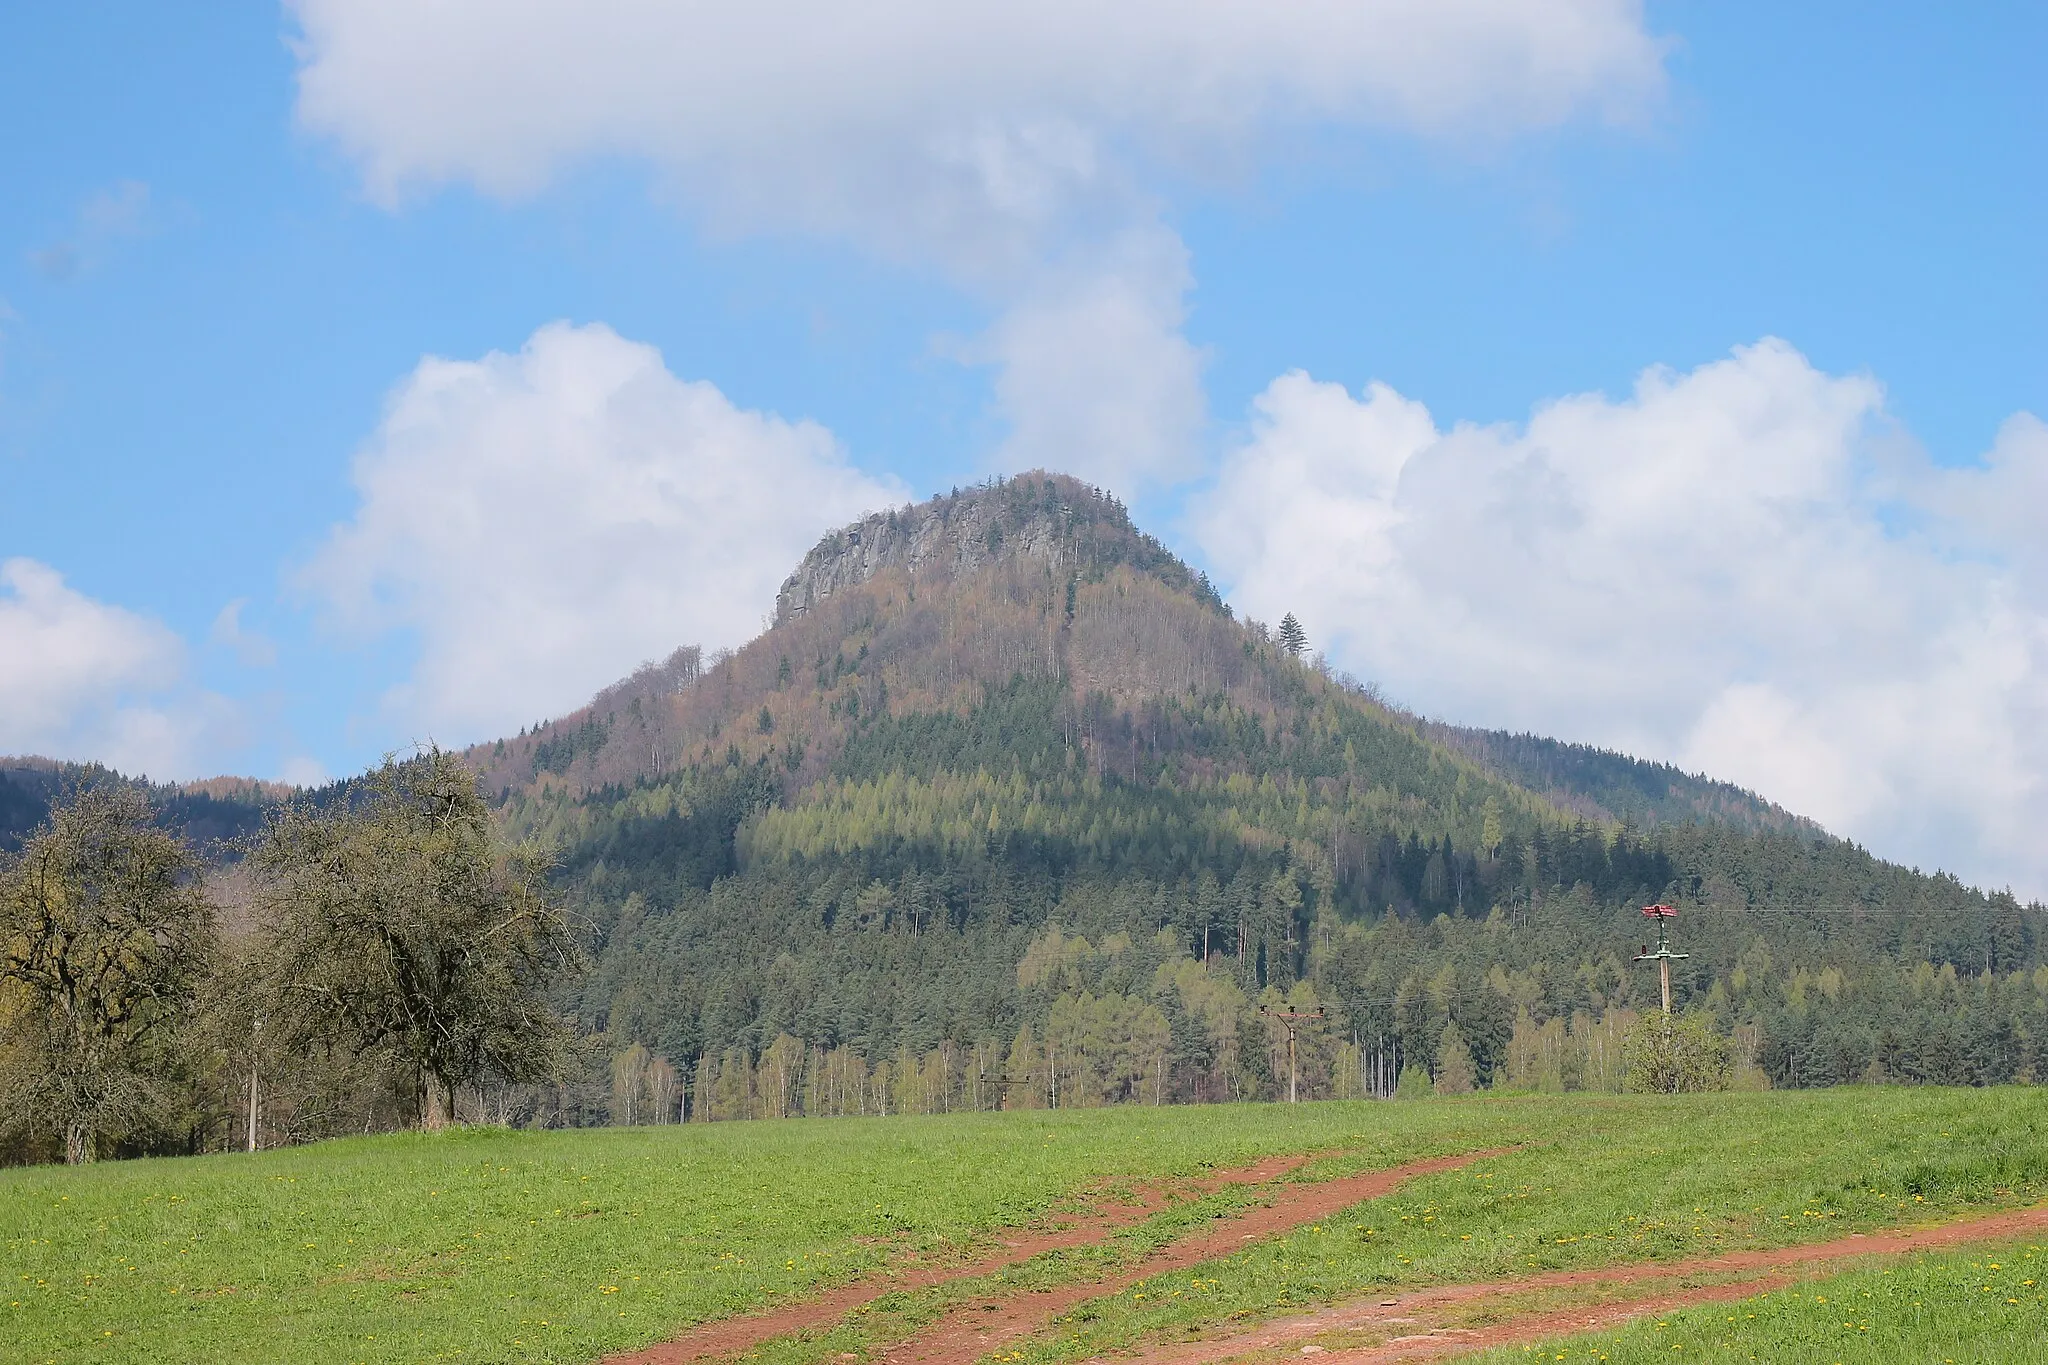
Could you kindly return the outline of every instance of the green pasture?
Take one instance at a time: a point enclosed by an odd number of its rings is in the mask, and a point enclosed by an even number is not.
[[[1445,1117],[1459,1107],[1504,1129],[1519,1121],[1533,1136],[1520,1151],[1414,1182],[1343,1217],[1082,1306],[1016,1359],[1043,1362],[1081,1359],[1149,1339],[1180,1339],[1206,1324],[1288,1314],[1373,1290],[1512,1279],[1520,1271],[1586,1268],[1627,1261],[1687,1259],[1721,1251],[1827,1240],[1883,1226],[1941,1221],[1984,1209],[2048,1198],[2048,1093],[2031,1089],[1969,1091],[1855,1087],[1823,1091],[1684,1097],[1574,1097],[1424,1102],[1411,1107]]]
[[[1086,1185],[1241,1164],[1273,1152],[1324,1152],[1303,1179],[1447,1152],[1515,1148],[1195,1271],[1087,1303],[1022,1352],[1027,1359],[1063,1359],[1394,1285],[1509,1277],[1522,1268],[1581,1266],[1822,1239],[1897,1222],[1931,1221],[2048,1195],[2048,1094],[2035,1090],[1853,1089],[1691,1097],[1487,1097],[1419,1102],[1142,1108],[858,1120],[809,1120],[539,1134],[482,1130],[358,1139],[263,1154],[0,1171],[5,1292],[0,1294],[0,1361],[592,1361],[604,1351],[655,1340],[687,1324],[792,1297],[910,1252],[941,1259],[967,1256],[997,1228],[1041,1216]],[[906,1295],[823,1339],[772,1349],[776,1360],[871,1352],[973,1287]],[[1041,1282],[1098,1274],[1204,1212],[1182,1207],[1089,1252],[1050,1256],[1009,1273]]]
[[[1619,1331],[1563,1338],[1531,1347],[1496,1351],[1474,1359],[1474,1365],[1517,1365],[1534,1360],[1631,1365],[1652,1360],[1729,1363],[1814,1361],[1858,1365],[2034,1365],[2048,1357],[2048,1245],[2034,1243],[1926,1254],[1803,1282],[1796,1287],[1639,1321]]]

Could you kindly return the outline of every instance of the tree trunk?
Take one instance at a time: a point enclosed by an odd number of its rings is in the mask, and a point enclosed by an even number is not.
[[[94,1162],[96,1155],[95,1137],[89,1125],[74,1121],[66,1127],[66,1160],[68,1164],[80,1165]]]
[[[424,1077],[423,1126],[430,1131],[439,1131],[449,1126],[451,1115],[451,1088],[441,1077],[429,1072]]]

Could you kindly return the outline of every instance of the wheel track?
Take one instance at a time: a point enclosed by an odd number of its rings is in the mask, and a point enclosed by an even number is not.
[[[1540,1272],[1511,1280],[1434,1287],[1344,1305],[1198,1341],[1169,1343],[1100,1359],[1088,1365],[1200,1365],[1313,1351],[1316,1365],[1379,1365],[1449,1357],[1625,1323],[1637,1317],[1750,1296],[1792,1284],[1797,1272],[1867,1259],[2048,1233],[2048,1205],[1936,1225],[1846,1236],[1825,1242],[1667,1262],[1648,1262],[1577,1271]],[[1651,1282],[1662,1282],[1668,1287],[1602,1302],[1536,1310],[1501,1323],[1472,1328],[1449,1326],[1446,1311],[1493,1297],[1545,1290],[1625,1290]],[[1316,1346],[1316,1338],[1390,1328],[1414,1327],[1380,1343],[1347,1348]],[[1670,1288],[1668,1282],[1698,1276],[1731,1277],[1716,1283]]]
[[[1274,1155],[1247,1167],[1217,1172],[1199,1179],[1140,1184],[1131,1203],[1098,1203],[1050,1228],[1004,1230],[1004,1248],[960,1265],[904,1264],[864,1276],[803,1299],[757,1313],[709,1321],[657,1345],[604,1357],[604,1365],[676,1365],[735,1356],[780,1336],[834,1326],[847,1314],[892,1293],[928,1288],[982,1276],[1023,1262],[1046,1252],[1099,1244],[1115,1232],[1141,1222],[1170,1206],[1176,1199],[1196,1197],[1229,1187],[1267,1185],[1292,1173],[1320,1153]]]
[[[1225,1256],[1255,1242],[1313,1224],[1365,1200],[1383,1196],[1410,1179],[1454,1169],[1501,1154],[1500,1148],[1421,1160],[1322,1182],[1276,1185],[1269,1201],[1158,1249],[1114,1275],[1082,1283],[974,1302],[951,1309],[932,1325],[880,1353],[883,1365],[969,1365],[995,1350],[1035,1333],[1052,1318],[1083,1301],[1121,1290],[1160,1273],[1184,1269]]]

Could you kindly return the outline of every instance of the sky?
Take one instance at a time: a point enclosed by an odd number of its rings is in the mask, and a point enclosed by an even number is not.
[[[1128,0],[1120,6],[601,0],[313,0],[180,6],[82,2],[0,10],[0,506],[0,751],[103,761],[165,780],[225,772],[315,782],[420,740],[467,744],[558,714],[675,644],[738,645],[761,629],[781,579],[820,533],[865,511],[1036,466],[1100,482],[1255,618],[1295,611],[1329,660],[1424,714],[1610,746],[1741,783],[1901,862],[2048,895],[2048,104],[2039,97],[2048,12],[2038,5],[1632,3],[1628,0]]]

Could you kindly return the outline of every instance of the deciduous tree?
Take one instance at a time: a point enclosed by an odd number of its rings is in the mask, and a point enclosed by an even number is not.
[[[9,1034],[0,1053],[10,1073],[0,1078],[0,1103],[7,1117],[24,1126],[62,1134],[67,1161],[93,1161],[101,1138],[118,1138],[145,1126],[170,1100],[162,1088],[167,1047],[216,948],[215,914],[200,885],[194,860],[177,838],[153,826],[151,808],[141,795],[123,786],[89,789],[53,812],[51,821],[0,874],[0,1013]]]
[[[498,836],[471,771],[450,753],[431,748],[404,762],[390,760],[367,779],[361,800],[325,811],[295,803],[275,816],[254,856],[266,926],[269,983],[283,1027],[302,1045],[387,1053],[415,1076],[419,1117],[431,1129],[449,1121],[455,1089],[491,1078],[514,1082],[546,1079],[556,1071],[566,1030],[543,994],[547,978],[575,956],[568,925],[547,891],[545,860],[532,847],[507,847]]]

